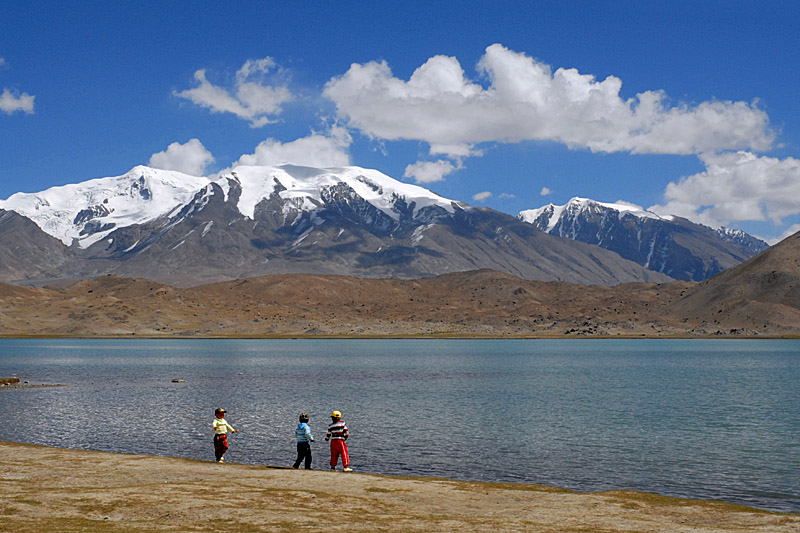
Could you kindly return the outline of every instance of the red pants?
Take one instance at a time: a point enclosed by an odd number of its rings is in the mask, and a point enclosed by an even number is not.
[[[214,437],[214,444],[216,460],[219,461],[223,456],[228,449],[227,442],[227,434],[216,434]]]
[[[341,454],[343,467],[345,468],[349,467],[349,457],[346,442],[342,439],[331,439],[331,461],[330,463],[332,468],[337,466],[339,454],[340,456]]]

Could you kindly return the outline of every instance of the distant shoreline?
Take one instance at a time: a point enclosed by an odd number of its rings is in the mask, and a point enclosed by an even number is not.
[[[0,484],[5,501],[0,510],[3,526],[16,531],[67,530],[81,529],[130,530],[218,529],[220,525],[232,529],[261,529],[326,528],[331,524],[331,509],[335,509],[336,527],[360,531],[387,529],[410,531],[458,530],[615,531],[796,531],[800,526],[800,514],[771,512],[722,502],[684,499],[630,491],[583,493],[541,485],[458,481],[449,479],[334,472],[325,470],[297,471],[284,467],[256,466],[232,463],[220,465],[210,461],[68,449],[13,442],[0,442],[5,472]]]
[[[0,334],[0,339],[143,339],[157,340],[228,339],[298,340],[396,340],[585,340],[659,340],[763,340],[800,340],[800,335],[688,335],[534,335],[530,336],[508,335],[448,335],[444,334],[430,335],[396,335],[392,334],[380,335],[313,335],[291,334],[269,335],[153,335],[138,334],[118,335],[28,335],[14,335]]]

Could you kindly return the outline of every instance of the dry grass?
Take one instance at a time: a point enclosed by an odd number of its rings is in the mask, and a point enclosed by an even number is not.
[[[0,529],[12,531],[287,531],[310,530],[391,531],[759,531],[787,532],[800,530],[800,515],[771,513],[723,503],[686,500],[632,492],[582,493],[542,486],[501,483],[473,483],[441,479],[269,468],[236,464],[219,464],[195,460],[58,449],[15,443],[0,443],[1,492]]]

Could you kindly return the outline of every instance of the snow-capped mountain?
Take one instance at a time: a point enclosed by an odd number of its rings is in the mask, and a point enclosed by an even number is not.
[[[458,202],[444,198],[422,187],[400,182],[376,170],[354,167],[341,167],[324,169],[291,165],[284,165],[275,167],[241,166],[221,179],[240,184],[242,190],[237,205],[243,215],[253,219],[256,206],[259,202],[276,194],[285,201],[289,211],[315,211],[325,204],[337,190],[350,189],[352,198],[359,198],[394,220],[407,216],[414,218],[422,211],[428,208],[440,208],[452,214]]]
[[[0,200],[0,209],[15,212],[33,221],[46,233],[68,245],[75,243],[82,248],[86,248],[103,238],[115,229],[143,223],[164,216],[188,202],[199,190],[210,182],[209,178],[189,176],[178,172],[159,170],[139,165],[122,176],[94,179],[81,183],[54,187],[38,193],[17,193],[5,200]]]
[[[584,198],[574,198],[562,206],[551,204],[539,208],[520,212],[518,218],[550,234],[600,246],[613,251],[649,269],[664,273],[676,279],[699,281],[710,277],[755,255],[768,248],[768,244],[741,231],[724,228],[716,230],[676,216],[661,216],[636,206],[622,203],[604,203]]]
[[[88,248],[115,230],[175,216],[189,203],[202,203],[214,190],[212,183],[219,185],[226,199],[234,190],[236,207],[243,216],[253,220],[257,205],[265,200],[278,199],[283,220],[295,220],[303,214],[313,215],[336,197],[336,192],[348,191],[350,201],[361,201],[363,209],[373,210],[376,218],[386,217],[387,227],[407,219],[418,219],[421,213],[442,211],[451,214],[457,202],[445,199],[426,189],[397,181],[377,171],[355,167],[321,169],[288,165],[277,167],[242,166],[213,182],[208,178],[138,166],[122,176],[94,179],[79,184],[54,187],[39,193],[16,193],[7,200],[0,200],[0,209],[15,212],[32,220],[46,233],[68,245],[75,243],[82,248]]]
[[[317,168],[284,165],[275,167],[237,167],[228,174],[212,179],[141,167],[114,178],[102,178],[31,194],[17,194],[0,203],[0,234],[37,241],[64,260],[44,268],[30,269],[42,256],[14,245],[7,237],[0,241],[0,277],[1,281],[66,277],[90,277],[108,273],[142,277],[183,285],[277,273],[304,272],[376,277],[422,277],[487,267],[525,278],[611,285],[629,281],[669,281],[669,277],[648,270],[607,250],[548,235],[508,215],[443,198],[424,188],[400,182],[377,171],[357,167]],[[14,212],[20,217],[2,217],[3,213]]]

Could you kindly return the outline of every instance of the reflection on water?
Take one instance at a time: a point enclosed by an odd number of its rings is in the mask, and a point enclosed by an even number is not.
[[[341,410],[351,430],[350,454],[357,471],[441,476],[471,480],[534,482],[585,491],[612,489],[642,490],[683,497],[719,499],[776,510],[800,512],[800,422],[800,341],[573,340],[539,341],[473,340],[0,340],[0,377],[14,374],[33,383],[68,383],[67,387],[0,390],[5,422],[0,440],[142,454],[153,454],[213,460],[211,421],[215,407],[226,407],[230,423],[241,432],[231,436],[227,461],[255,464],[290,464],[295,459],[294,429],[298,412],[309,412],[317,441],[313,446],[315,466],[324,466],[330,456],[322,438],[332,409]]]

